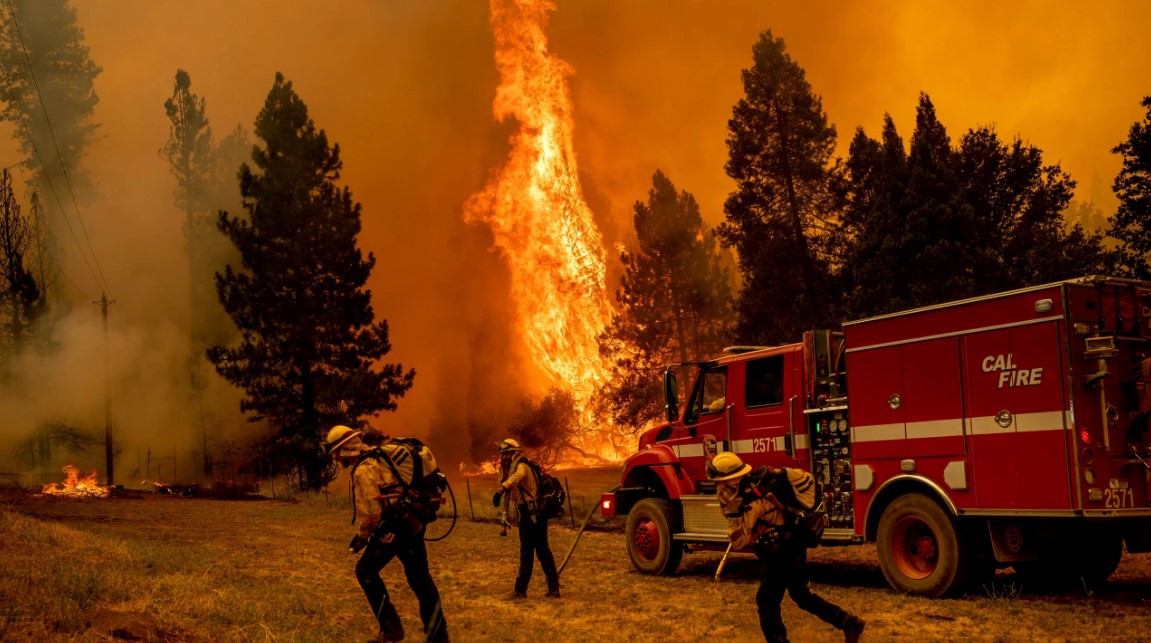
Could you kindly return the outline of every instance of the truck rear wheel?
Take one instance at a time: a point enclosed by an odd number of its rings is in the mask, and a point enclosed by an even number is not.
[[[938,503],[923,494],[911,494],[898,498],[886,507],[880,519],[877,536],[877,552],[882,570],[891,587],[901,592],[929,597],[938,597],[960,591],[964,582],[963,537],[951,518]]]
[[[626,533],[628,554],[634,566],[643,573],[655,575],[671,575],[676,571],[682,557],[683,547],[672,539],[673,530],[679,529],[681,519],[679,510],[666,500],[659,498],[645,498],[634,505],[628,516]]]

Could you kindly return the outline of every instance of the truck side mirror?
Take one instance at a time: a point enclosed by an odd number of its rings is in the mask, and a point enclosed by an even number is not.
[[[677,378],[674,369],[665,369],[664,378],[665,408],[667,421],[673,423],[679,419],[678,389]]]

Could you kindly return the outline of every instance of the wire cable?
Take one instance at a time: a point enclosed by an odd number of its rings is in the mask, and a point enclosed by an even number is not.
[[[31,81],[56,153],[62,175],[72,201],[73,207],[93,261],[90,264],[66,214],[66,210],[60,200],[43,159],[37,147],[26,122],[21,118],[21,123],[36,156],[44,172],[44,176],[63,215],[70,233],[80,250],[86,266],[98,284],[106,291],[112,292],[103,274],[82,217],[52,125],[30,59],[12,0],[6,0],[13,25],[23,53]],[[91,266],[95,264],[95,271]]]

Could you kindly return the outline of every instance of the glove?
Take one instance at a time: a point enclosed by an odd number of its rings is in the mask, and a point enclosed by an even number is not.
[[[503,490],[499,490],[494,493],[492,500],[494,507],[499,507],[503,496]]]
[[[368,541],[357,534],[352,540],[349,545],[349,550],[354,553],[356,553],[363,549],[368,543]]]

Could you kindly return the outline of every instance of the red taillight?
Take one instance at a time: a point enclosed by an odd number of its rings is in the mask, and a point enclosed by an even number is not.
[[[1091,440],[1091,436],[1087,428],[1080,431],[1080,440],[1085,444],[1090,444]]]
[[[613,494],[608,493],[601,496],[601,515],[605,518],[615,517],[614,500]]]

